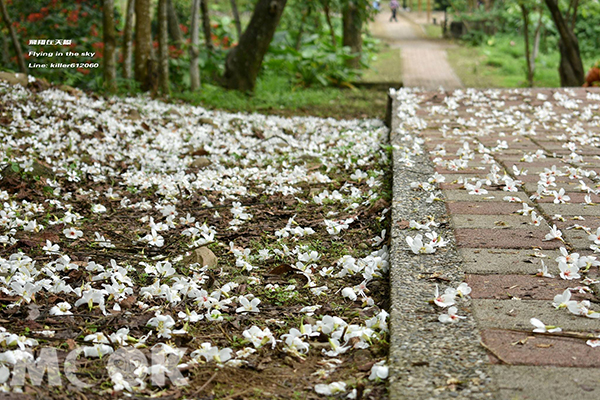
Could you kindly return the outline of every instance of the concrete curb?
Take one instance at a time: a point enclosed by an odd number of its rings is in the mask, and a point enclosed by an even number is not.
[[[433,166],[424,153],[414,157],[414,164],[409,167],[400,162],[404,154],[405,147],[413,144],[401,140],[407,132],[398,116],[399,100],[393,99],[391,117],[391,142],[394,146],[393,157],[394,163],[390,284],[391,290],[390,328],[391,332],[389,361],[390,369],[390,399],[463,398],[476,399],[493,397],[487,367],[488,358],[484,349],[480,345],[480,339],[474,319],[470,313],[470,301],[458,301],[459,314],[468,317],[456,324],[445,325],[439,322],[437,317],[445,311],[427,302],[434,298],[435,284],[439,285],[441,293],[446,287],[457,287],[464,279],[462,261],[454,245],[454,239],[447,219],[445,205],[441,201],[428,204],[424,201],[429,193],[413,191],[409,183],[416,181],[426,181],[434,172]],[[444,224],[435,230],[449,242],[448,247],[430,255],[415,255],[409,251],[406,242],[406,236],[415,236],[417,232],[406,229],[406,222],[412,220],[423,221],[432,215],[437,222]],[[436,280],[431,276],[442,276],[443,280]]]

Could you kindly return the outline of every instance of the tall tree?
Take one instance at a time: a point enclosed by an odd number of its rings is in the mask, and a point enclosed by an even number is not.
[[[205,39],[205,44],[210,53],[213,49],[211,29],[210,23],[210,19],[208,7],[208,0],[201,0],[200,6],[201,10],[202,17],[203,31]]]
[[[18,37],[7,10],[4,0],[0,0],[0,9],[2,16],[4,22],[9,31],[14,49],[17,57],[19,68],[22,73],[27,73],[27,69],[24,58],[20,43]]]
[[[199,18],[200,0],[193,0],[191,15],[191,25],[190,29],[191,41],[191,45],[189,49],[190,53],[190,84],[192,92],[200,88],[199,61]]]
[[[135,0],[136,27],[135,32],[135,78],[140,84],[142,91],[148,91],[152,85],[150,77],[152,76],[150,69],[152,61],[151,58],[152,46],[150,0]]]
[[[103,59],[104,63],[103,67],[104,87],[109,93],[115,93],[117,88],[116,77],[116,58],[115,60],[116,41],[114,15],[114,0],[103,0],[103,32],[104,50]]]
[[[342,12],[343,24],[343,46],[348,46],[355,55],[355,56],[348,60],[348,65],[353,68],[359,68],[362,49],[362,30],[363,16],[366,12],[364,1],[358,0],[350,0],[345,2]]]
[[[181,31],[177,14],[175,8],[173,4],[173,0],[167,0],[168,24],[169,33],[173,41],[174,47],[180,48],[184,41],[184,37]]]
[[[527,69],[527,79],[529,87],[533,87],[533,83],[534,73],[530,60],[531,60],[530,48],[529,27],[529,7],[521,2],[520,6],[522,13],[523,21],[523,25],[525,44],[525,54]]]
[[[239,13],[238,11],[237,4],[236,0],[230,0],[231,8],[235,25],[237,33],[237,35],[238,41],[242,34],[242,30]]]
[[[538,54],[541,31],[543,24],[543,10],[539,4],[529,4],[526,0],[518,4],[521,8],[523,23],[523,29],[525,48],[525,55],[527,71],[527,81],[529,87],[533,87],[534,83],[535,70],[536,66],[536,59]],[[538,8],[539,17],[533,38],[533,43],[531,42],[530,33],[530,18],[533,6]]]
[[[332,22],[330,12],[330,0],[321,0],[321,1],[325,15],[327,24],[329,28],[330,37],[331,37],[332,46],[335,48],[336,46],[336,42],[335,31]]]
[[[584,82],[584,71],[577,38],[574,32],[574,28],[576,20],[579,0],[570,0],[570,4],[566,13],[561,12],[557,0],[544,0],[549,10],[560,37],[559,44],[560,57],[559,74],[561,82],[561,86],[581,86]]]
[[[10,62],[9,50],[9,46],[8,41],[5,35],[3,35],[1,28],[0,30],[0,34],[1,52],[1,60],[4,65],[8,65]]]
[[[260,70],[264,56],[271,42],[286,4],[288,0],[258,0],[255,6],[252,17],[237,46],[228,53],[225,64],[225,72],[223,78],[223,85],[227,88],[250,92],[254,90],[256,79]]]
[[[123,77],[126,79],[132,79],[132,60],[133,38],[133,24],[135,0],[128,0],[127,5],[125,20],[122,49],[123,59]]]
[[[297,50],[299,50],[301,46],[303,36],[306,23],[307,19],[310,15],[312,10],[310,3],[303,9],[302,14],[302,16],[298,33],[296,37],[295,48]]]
[[[157,17],[158,21],[158,32],[159,54],[159,89],[164,96],[169,96],[169,69],[168,62],[169,58],[168,47],[168,21],[167,0],[159,0]]]

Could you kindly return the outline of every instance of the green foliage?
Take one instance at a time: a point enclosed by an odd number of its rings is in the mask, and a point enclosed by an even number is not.
[[[448,52],[448,58],[453,68],[467,87],[526,87],[526,67],[524,55],[524,46],[522,38],[509,35],[497,35],[488,39],[488,41],[478,46],[460,46]],[[558,51],[542,53],[538,55],[534,85],[541,87],[557,87],[561,85],[557,70],[560,57]]]
[[[350,82],[357,80],[360,72],[348,67],[348,61],[354,57],[349,48],[342,47],[342,11],[348,0],[327,0],[311,2],[300,0],[289,0],[274,39],[265,58],[262,70],[263,82],[272,82],[271,76],[283,77],[295,87],[349,86]],[[49,52],[64,51],[97,53],[93,58],[77,56],[69,57],[37,57],[30,60],[39,63],[61,62],[65,63],[90,61],[98,64],[98,68],[49,68],[32,70],[32,75],[58,83],[93,90],[101,90],[103,45],[102,36],[102,9],[100,0],[38,0],[24,1],[8,0],[9,8],[23,45],[28,38],[45,39],[70,39],[75,43],[71,47],[55,46],[23,46],[25,54],[30,50]],[[231,47],[236,45],[237,35],[231,15],[229,2],[210,2],[213,51],[209,52],[202,42],[199,47],[201,79],[210,86],[218,84],[218,77],[223,75],[226,56]],[[189,87],[189,31],[191,0],[176,0],[174,4],[186,42],[179,48],[169,46],[170,58],[169,62],[170,80],[174,91]],[[125,11],[119,3],[114,12],[117,31],[118,82],[119,94],[139,92],[139,85],[133,81],[122,80],[122,59],[121,48],[124,23],[121,13]],[[365,67],[375,52],[378,43],[364,34],[363,39],[363,51],[360,63]],[[238,7],[246,24],[255,4],[253,0],[238,0]],[[369,0],[357,1],[365,26],[370,12]],[[329,8],[329,15],[333,30],[333,40],[328,21],[323,12],[325,3]],[[17,70],[16,57],[13,61],[7,68]],[[156,24],[152,23],[153,36],[156,37]]]
[[[216,108],[236,112],[258,112],[271,114],[296,115],[311,115],[324,117],[355,118],[383,118],[386,98],[382,96],[380,91],[343,89],[328,87],[318,87],[300,88],[294,85],[287,76],[271,72],[264,72],[258,79],[254,94],[250,97],[240,92],[227,90],[219,86],[205,81],[199,91],[193,92],[174,93],[174,97],[196,105],[201,105],[208,108]]]
[[[41,63],[100,63],[99,68],[45,68],[35,69],[31,71],[34,76],[70,85],[89,89],[98,87],[101,71],[103,47],[101,27],[102,17],[101,2],[97,0],[39,0],[17,1],[13,0],[7,7],[14,25],[21,40],[26,63],[32,62]],[[72,46],[42,46],[36,45],[28,46],[27,39],[72,39]],[[97,54],[92,58],[79,56],[48,57],[37,57],[29,56],[29,51],[52,53],[69,51],[76,53],[92,52]],[[13,56],[8,67],[16,70],[16,56]],[[4,27],[3,34],[7,36],[7,31]]]
[[[349,48],[342,47],[342,22],[339,14],[346,1],[305,2],[298,0],[288,2],[278,29],[272,42],[263,66],[265,73],[270,71],[287,74],[294,83],[299,86],[344,86],[358,78],[360,72],[347,67],[348,61],[354,57]],[[366,35],[363,35],[363,52],[360,63],[365,67],[375,50],[377,43]],[[370,17],[366,1],[361,0],[358,5],[363,12],[362,17],[365,22]],[[333,31],[333,38],[325,15],[323,4],[328,4]]]
[[[278,32],[272,44],[264,63],[264,71],[284,71],[289,74],[295,83],[301,86],[340,86],[357,78],[358,72],[350,68],[345,63],[354,57],[349,48],[338,46],[334,48],[332,44],[315,34],[308,37],[304,40],[301,49],[297,50],[289,44],[289,31]]]
[[[452,2],[451,13],[453,20],[465,22],[469,29],[467,34],[462,38],[471,45],[479,45],[487,41],[495,34],[511,35],[515,38],[522,36],[523,20],[520,4],[526,4],[530,10],[529,20],[531,31],[538,23],[540,9],[542,13],[542,33],[541,51],[545,53],[556,51],[558,44],[559,37],[551,17],[543,0],[512,0],[494,3],[494,7],[490,10],[485,10],[483,6],[478,7],[473,10],[468,10],[468,2],[464,0],[457,0]],[[600,2],[587,0],[580,2],[578,15],[575,26],[575,33],[578,39],[582,57],[588,58],[598,54],[600,31]],[[566,11],[569,6],[566,2],[560,1],[561,10]]]
[[[575,33],[579,41],[580,50],[583,56],[588,58],[597,57],[600,52],[600,2],[596,1],[584,1],[579,8],[579,14],[575,29]]]

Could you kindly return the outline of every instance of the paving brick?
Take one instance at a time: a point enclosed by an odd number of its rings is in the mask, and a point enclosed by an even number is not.
[[[480,215],[458,214],[452,214],[451,216],[452,226],[457,229],[464,228],[490,228],[499,230],[504,229],[509,229],[513,228],[520,229],[544,230],[544,232],[548,232],[549,228],[547,224],[543,222],[538,226],[534,226],[530,224],[530,217],[523,216],[515,214],[513,215]]]
[[[450,201],[446,203],[447,209],[450,214],[461,214],[490,215],[510,215],[523,208],[520,203],[513,203],[493,201],[487,202],[484,204],[481,202],[469,201],[451,202]]]
[[[568,182],[560,183],[557,188],[553,188],[552,190],[559,190],[560,188],[564,188],[566,192],[577,192],[580,185],[578,181],[572,181],[574,180]],[[537,182],[525,182],[521,188],[529,193],[533,193],[537,191],[538,186]],[[549,197],[553,199],[553,195]]]
[[[462,87],[462,83],[450,66],[447,61],[446,52],[443,48],[435,46],[417,47],[407,46],[402,48],[402,78],[404,87],[419,87],[431,89],[435,89],[441,86],[447,89],[458,88]]]
[[[555,214],[559,214],[565,216],[600,216],[600,206],[596,205],[595,206],[591,206],[576,204],[563,204],[543,203],[539,205],[546,213],[551,216]]]
[[[563,293],[565,289],[575,286],[573,282],[561,279],[540,277],[532,275],[503,274],[487,275],[476,275],[470,274],[465,277],[465,280],[472,289],[470,296],[475,299],[510,299],[514,297],[520,298],[524,300],[553,300],[555,295]],[[592,300],[594,296],[591,294],[584,294],[574,293],[572,299],[575,300]]]
[[[444,190],[443,193],[444,196],[447,201],[459,201],[482,202],[488,202],[493,201],[497,202],[502,201],[505,196],[509,196],[517,197],[524,201],[528,201],[528,196],[524,192],[510,193],[500,190],[495,190],[495,188],[491,190],[487,188],[485,189],[488,190],[488,194],[484,195],[470,195],[467,190],[462,189],[460,190]]]
[[[564,238],[566,242],[570,244],[574,249],[578,250],[582,250],[589,249],[591,244],[594,243],[588,239],[588,234],[581,230],[576,230],[570,229],[572,230],[561,229]]]
[[[573,216],[565,215],[562,217],[566,220],[564,221],[553,219],[551,223],[555,224],[562,230],[573,230],[577,225],[586,227],[591,229],[595,231],[597,227],[600,227],[600,216],[585,216],[583,220],[580,219],[579,216]]]
[[[524,151],[522,150],[508,152],[505,150],[500,153],[494,154],[494,158],[499,161],[505,163],[522,163],[526,166],[531,166],[535,165],[540,166],[542,165],[550,167],[554,164],[563,164],[562,161],[550,158],[539,159],[532,162],[527,162],[523,160],[524,155]],[[527,152],[529,153],[537,151],[540,148],[532,148]]]
[[[498,389],[497,395],[499,399],[522,400],[563,400],[567,399],[590,400],[597,400],[600,396],[600,369],[592,368],[575,368],[544,366],[520,366],[494,365],[490,368],[490,374]]]
[[[585,340],[572,338],[535,335],[510,331],[492,329],[481,331],[482,342],[494,352],[490,357],[493,363],[507,363],[511,365],[527,365],[588,368],[600,368],[600,349],[586,345]]]
[[[529,330],[534,329],[529,320],[533,317],[537,318],[548,325],[560,326],[564,331],[596,331],[600,332],[600,320],[577,316],[564,309],[556,310],[552,305],[551,300],[504,300],[482,299],[473,299],[473,312],[480,328],[495,328]],[[592,308],[597,311],[600,311],[600,307],[596,304],[592,304]],[[573,287],[579,283],[574,282]]]
[[[585,202],[585,196],[588,194],[581,192],[565,192],[570,198],[569,202],[565,204],[581,204]],[[541,199],[537,200],[538,203],[553,203],[555,198],[556,197],[552,196],[547,196]],[[593,203],[600,203],[600,196],[592,194],[590,196]],[[556,189],[557,191],[561,189]]]
[[[544,237],[547,232],[539,229],[512,229],[502,230],[500,235],[498,230],[490,228],[488,229],[474,229],[465,228],[461,229],[456,229],[455,234],[456,242],[458,247],[481,248],[525,249],[537,247],[544,249],[552,249],[559,248],[563,243],[557,240],[547,241],[543,241]]]
[[[501,154],[494,157],[502,161],[508,168],[512,169],[513,164],[519,169],[527,170],[529,175],[536,175],[540,172],[544,172],[545,168],[551,169],[554,164],[560,171],[565,172],[564,167],[566,164],[559,160],[553,159],[548,158],[531,162],[527,162],[523,161],[519,158],[512,155],[505,156],[507,155]]]
[[[540,258],[534,256],[532,250],[514,249],[482,249],[460,248],[459,253],[463,260],[463,267],[466,273],[477,274],[535,274],[539,268],[541,268]],[[543,258],[548,265],[548,260],[553,260],[561,254],[556,250],[544,250],[543,253],[549,257]]]
[[[539,174],[535,174],[531,173],[533,174],[529,174],[522,176],[518,176],[518,179],[525,183],[538,182],[540,179]],[[561,187],[566,184],[573,183],[574,181],[567,176],[557,176],[554,182],[555,182],[558,187]],[[578,184],[578,181],[574,183]]]
[[[487,168],[483,169],[484,168],[475,168],[470,166],[467,168],[455,170],[451,170],[444,168],[435,166],[435,171],[441,174],[468,174],[475,175],[481,173],[485,175],[488,171]]]

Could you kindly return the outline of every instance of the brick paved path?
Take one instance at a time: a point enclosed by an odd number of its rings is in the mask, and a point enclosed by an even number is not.
[[[377,14],[375,21],[371,26],[373,35],[386,41],[393,47],[401,48],[402,66],[402,80],[404,87],[418,87],[426,89],[437,89],[441,87],[448,89],[462,88],[462,84],[447,61],[446,53],[447,45],[444,41],[425,38],[423,33],[416,33],[419,27],[411,23],[401,12],[398,18],[398,22],[389,22],[390,14],[387,10]]]
[[[587,339],[600,337],[600,320],[576,315],[565,309],[555,309],[552,299],[570,287],[573,301],[590,300],[592,310],[600,312],[600,291],[598,266],[580,266],[580,279],[561,279],[557,260],[561,247],[568,252],[571,262],[579,256],[595,256],[589,236],[600,227],[600,123],[600,90],[578,89],[545,89],[527,90],[459,91],[449,95],[438,92],[423,92],[417,116],[428,124],[419,132],[437,172],[445,177],[445,182],[440,184],[468,283],[472,289],[472,313],[477,323],[483,347],[488,351],[491,375],[500,399],[559,399],[563,398],[600,399],[600,348],[586,344]],[[546,324],[561,327],[564,332],[552,334],[532,334],[531,317],[537,318]],[[541,218],[539,226],[532,225],[532,215],[522,215],[525,203]],[[561,230],[563,241],[544,239],[554,225]],[[478,181],[483,181],[484,194],[470,194],[468,187]],[[538,276],[543,260],[553,278]],[[562,189],[571,200],[563,201],[552,193]],[[542,189],[547,189],[540,199],[535,194]],[[515,182],[514,192],[508,190],[511,181]]]

